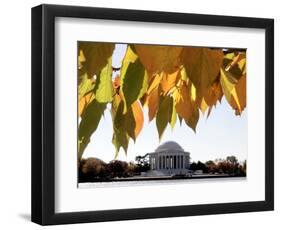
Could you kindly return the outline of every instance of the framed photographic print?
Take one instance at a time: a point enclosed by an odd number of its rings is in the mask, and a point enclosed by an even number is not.
[[[274,21],[270,19],[114,9],[70,6],[40,5],[32,9],[32,221],[42,225],[169,217],[273,210],[274,204],[274,50]]]

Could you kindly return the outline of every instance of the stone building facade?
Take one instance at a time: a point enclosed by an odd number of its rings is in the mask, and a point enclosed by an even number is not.
[[[168,141],[159,146],[154,152],[148,153],[150,166],[151,167],[150,174],[154,174],[155,176],[159,175],[187,175],[189,171],[190,161],[190,153],[185,151],[184,150],[179,144],[173,141]]]

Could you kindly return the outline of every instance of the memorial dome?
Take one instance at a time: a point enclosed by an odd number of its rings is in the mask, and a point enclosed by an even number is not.
[[[156,148],[155,152],[184,152],[184,149],[177,143],[173,141],[167,141],[160,145]]]

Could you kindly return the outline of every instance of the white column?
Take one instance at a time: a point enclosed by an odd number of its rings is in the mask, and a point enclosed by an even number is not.
[[[181,168],[183,168],[183,156],[181,154]]]
[[[155,168],[157,171],[159,166],[158,165],[158,153],[155,157]]]
[[[182,159],[180,154],[180,170],[182,167]]]

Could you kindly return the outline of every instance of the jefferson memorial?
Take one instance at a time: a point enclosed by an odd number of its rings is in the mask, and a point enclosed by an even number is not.
[[[177,175],[184,175],[188,174],[189,170],[190,162],[190,154],[189,152],[185,152],[183,148],[177,143],[173,141],[168,141],[164,143],[157,147],[155,151],[151,153],[146,153],[149,157],[150,169],[149,173],[151,176],[151,174],[156,176],[165,175],[167,176],[172,175],[170,176]]]

